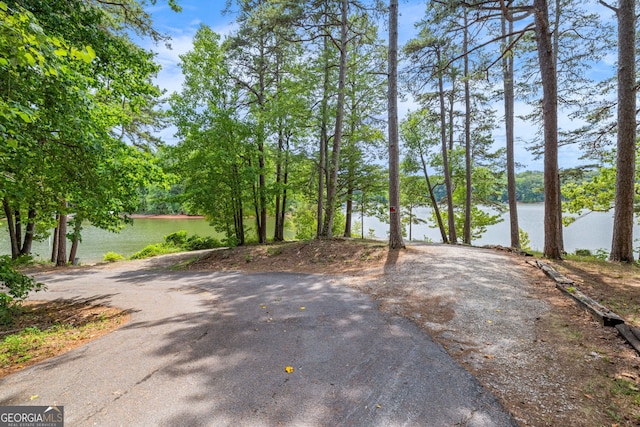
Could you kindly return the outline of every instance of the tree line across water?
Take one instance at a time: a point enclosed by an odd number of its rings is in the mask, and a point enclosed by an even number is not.
[[[361,0],[303,1],[239,0],[228,2],[227,12],[235,15],[236,29],[224,37],[205,26],[198,28],[191,50],[180,57],[184,83],[178,92],[166,95],[152,82],[159,69],[153,54],[132,41],[130,34],[167,43],[167,37],[155,30],[142,1],[1,0],[0,5],[0,136],[0,192],[14,259],[30,253],[32,240],[44,238],[54,228],[52,261],[62,266],[75,256],[85,222],[116,232],[137,211],[180,205],[180,210],[205,215],[230,244],[283,239],[285,220],[292,218],[301,235],[315,238],[349,234],[354,212],[374,212],[394,223],[418,206],[430,205],[443,242],[467,242],[497,219],[480,208],[491,204],[510,211],[512,246],[519,247],[516,201],[545,201],[545,256],[561,257],[563,211],[616,209],[612,260],[633,261],[631,230],[635,190],[635,103],[635,52],[629,57],[629,44],[635,45],[635,3],[623,0],[614,8],[619,16],[617,41],[610,20],[589,11],[590,3],[567,1],[549,5],[543,0],[521,4],[498,2],[426,2],[413,39],[397,47],[397,14],[404,7],[393,0],[383,7],[378,2]],[[515,99],[533,106],[526,118],[541,130],[527,144],[544,157],[544,172],[515,174]],[[559,144],[577,144],[593,166],[587,176],[582,170],[560,171],[557,158]],[[557,107],[586,125],[572,132],[558,132]],[[596,75],[591,71],[608,55],[617,55],[620,74]],[[397,121],[397,93],[414,98],[416,108]],[[169,147],[155,135],[171,123],[177,130],[178,143]],[[496,129],[505,129],[506,145],[498,148],[492,136]],[[401,235],[391,226],[390,246],[403,246]],[[266,216],[276,218],[275,234],[267,237]],[[495,103],[504,104],[505,117],[497,117]],[[389,28],[389,38],[381,37],[381,28]],[[178,14],[179,2],[168,1]]]

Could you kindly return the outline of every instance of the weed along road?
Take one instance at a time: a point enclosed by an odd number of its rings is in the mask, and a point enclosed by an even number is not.
[[[64,405],[65,425],[74,426],[460,426],[512,426],[516,424],[491,395],[422,330],[401,317],[382,313],[370,298],[342,285],[340,276],[273,273],[256,274],[173,271],[163,267],[179,260],[180,254],[151,260],[44,273],[36,278],[48,285],[48,292],[36,295],[36,299],[85,299],[130,310],[132,319],[118,330],[78,348],[0,380],[0,405]]]

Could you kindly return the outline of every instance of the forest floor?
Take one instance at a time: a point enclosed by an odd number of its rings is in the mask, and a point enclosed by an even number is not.
[[[381,309],[407,317],[428,331],[456,359],[497,396],[505,408],[524,426],[640,426],[640,356],[611,328],[604,328],[555,288],[555,284],[541,272],[526,264],[525,257],[504,253],[506,262],[523,269],[527,287],[523,292],[546,305],[547,309],[535,321],[535,339],[523,351],[522,358],[527,360],[526,367],[497,355],[478,354],[471,364],[469,355],[474,349],[459,350],[460,339],[429,330],[427,319],[438,321],[437,316],[452,316],[451,309],[439,298],[431,298],[423,293],[418,296],[387,283],[385,271],[391,257],[400,266],[416,255],[413,248],[394,254],[389,252],[385,242],[336,239],[308,242],[292,242],[264,245],[251,245],[230,250],[217,250],[186,268],[207,271],[288,272],[353,275],[355,287],[380,301]],[[576,282],[581,291],[621,315],[631,325],[640,327],[640,267],[633,265],[623,265],[584,259],[547,262]],[[26,312],[30,314],[11,326],[0,326],[0,339],[21,328],[36,327],[43,330],[51,326],[53,318],[91,328],[79,339],[71,333],[65,344],[63,334],[40,355],[11,366],[0,366],[0,377],[44,358],[63,352],[120,326],[126,319],[126,314],[104,307],[71,305],[62,308],[58,303],[38,304]],[[540,373],[554,378],[555,384],[535,380]],[[92,319],[114,319],[93,327]],[[518,325],[513,325],[510,335],[518,335]],[[393,304],[387,304],[389,295],[393,295]],[[512,386],[504,386],[505,375]],[[375,288],[363,283],[378,283]]]

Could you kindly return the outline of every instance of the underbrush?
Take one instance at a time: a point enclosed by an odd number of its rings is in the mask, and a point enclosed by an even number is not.
[[[16,266],[26,263],[25,259],[12,260],[10,256],[0,256],[0,324],[4,324],[11,323],[19,310],[23,301],[27,298],[30,292],[35,292],[46,289],[45,285],[37,282],[31,277],[29,277],[16,270]]]
[[[164,237],[165,242],[149,245],[129,257],[133,260],[149,258],[154,256],[178,252],[218,248],[225,246],[222,242],[212,237],[203,237],[196,235],[189,236],[187,231],[182,230],[171,234]]]

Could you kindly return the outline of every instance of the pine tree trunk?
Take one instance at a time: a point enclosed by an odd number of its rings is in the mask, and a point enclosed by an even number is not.
[[[425,159],[423,153],[421,153],[421,161],[424,175],[429,193],[430,200],[436,217],[436,221],[440,232],[443,243],[448,243],[448,239],[445,227],[442,218],[438,204],[432,187],[430,181]]]
[[[284,233],[284,223],[281,219],[280,208],[281,210],[281,195],[284,187],[282,184],[282,173],[283,151],[283,139],[282,130],[279,130],[278,143],[278,150],[276,170],[276,187],[275,212],[274,241],[282,241]]]
[[[510,226],[510,234],[511,248],[520,249],[520,241],[518,217],[517,204],[517,196],[515,166],[515,158],[514,147],[515,143],[514,130],[514,119],[515,115],[514,104],[514,68],[513,52],[505,53],[503,60],[503,80],[504,88],[505,120],[507,171],[507,186]],[[507,33],[506,20],[503,16],[502,21],[502,34],[504,38]],[[513,22],[509,20],[509,34],[513,33]],[[510,36],[506,41],[510,43],[512,39]]]
[[[611,261],[633,262],[633,236],[635,168],[636,106],[635,44],[635,0],[619,0],[617,12],[618,22],[618,119],[615,205],[612,244],[610,255]]]
[[[345,224],[345,228],[343,236],[346,237],[351,237],[352,229],[351,225],[352,221],[353,199],[353,194],[354,192],[352,183],[350,182],[347,192],[346,201]]]
[[[347,63],[348,23],[348,8],[349,4],[348,0],[341,0],[341,24],[340,47],[340,59],[338,89],[338,96],[336,108],[336,113],[335,128],[331,155],[330,176],[327,188],[327,202],[325,208],[325,217],[322,235],[329,238],[333,236],[333,227],[335,212],[337,205],[336,195],[337,195],[338,176],[340,159],[340,154],[342,139],[342,130],[344,115],[345,94]]]
[[[388,62],[388,121],[389,143],[389,191],[390,213],[390,224],[389,247],[392,249],[399,249],[405,247],[402,235],[400,211],[400,187],[399,164],[399,142],[397,84],[398,76],[397,72],[398,54],[398,0],[390,0],[389,15],[389,39]]]
[[[537,49],[543,89],[543,99],[542,103],[544,135],[544,184],[545,202],[544,225],[544,256],[551,259],[562,259],[562,239],[559,232],[562,226],[559,213],[560,205],[558,156],[557,111],[557,76],[554,61],[548,15],[548,6],[546,0],[534,0],[534,13]]]
[[[466,183],[465,206],[465,218],[463,226],[463,243],[467,244],[471,244],[472,198],[472,193],[473,189],[472,182],[472,165],[471,132],[471,99],[469,80],[469,76],[468,39],[468,13],[467,8],[464,8],[464,20],[463,51],[465,52],[464,61],[464,69],[465,117],[465,165]]]
[[[440,111],[441,131],[442,156],[443,164],[443,170],[447,201],[447,209],[448,231],[449,243],[456,244],[457,240],[455,225],[455,217],[452,186],[448,159],[448,153],[446,129],[446,117],[444,93],[444,84],[441,72],[438,78],[439,84]],[[437,54],[437,60],[439,64],[441,61],[440,52],[438,49]]]
[[[329,80],[330,76],[329,74],[328,53],[329,43],[326,37],[323,42],[324,44],[324,52],[325,64],[323,80],[323,97],[321,103],[321,115],[319,149],[318,162],[318,181],[317,204],[317,218],[316,237],[319,238],[323,235],[324,213],[324,188],[326,173],[326,154],[328,142],[328,137],[327,120],[328,114]]]
[[[288,170],[289,158],[289,143],[287,139],[287,143],[285,149],[285,153],[283,177],[283,185],[281,205],[280,214],[280,219],[281,229],[279,237],[282,240],[284,240],[284,234],[286,213],[287,199]]]

